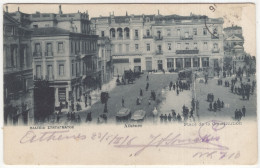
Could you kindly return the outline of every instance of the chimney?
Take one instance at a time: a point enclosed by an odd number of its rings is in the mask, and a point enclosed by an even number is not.
[[[8,6],[6,6],[6,11],[8,14]]]
[[[59,7],[59,14],[62,14],[62,9],[60,4]]]

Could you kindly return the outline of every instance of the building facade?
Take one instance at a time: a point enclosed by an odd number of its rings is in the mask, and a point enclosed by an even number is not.
[[[61,7],[59,5],[59,13],[43,13],[37,12],[33,14],[29,14],[23,13],[19,10],[13,13],[9,13],[10,17],[16,22],[20,23],[23,27],[31,33],[30,36],[26,36],[28,39],[28,53],[30,53],[31,61],[28,65],[30,65],[34,86],[32,99],[34,100],[33,104],[34,114],[33,118],[37,121],[41,121],[60,107],[67,109],[69,109],[69,104],[78,101],[84,101],[84,95],[102,86],[102,82],[109,78],[106,72],[107,67],[111,67],[111,62],[108,54],[110,49],[107,41],[102,42],[96,35],[91,35],[89,15],[85,12],[63,14]],[[98,41],[105,44],[103,45],[98,45]],[[104,55],[97,55],[102,54],[102,50]]]
[[[215,70],[219,70],[223,65],[224,48],[223,47],[223,19],[219,18],[209,18],[205,16],[189,15],[191,16],[182,16],[174,15],[164,16],[159,14],[157,15],[137,15],[115,16],[111,13],[109,17],[99,17],[91,19],[92,26],[91,27],[94,32],[101,37],[109,37],[112,45],[112,52],[114,67],[114,75],[122,75],[124,71],[131,69],[137,71],[149,71],[156,70],[175,71],[188,68],[206,68],[212,71],[213,75]]]
[[[32,96],[33,96],[32,90],[33,86],[33,79],[32,60],[30,41],[31,31],[25,27],[23,27],[21,23],[10,16],[8,12],[4,12],[3,19],[3,50],[4,84],[4,118],[5,124],[10,125],[16,125],[27,124],[31,122],[33,117],[33,110],[32,106],[33,102]]]

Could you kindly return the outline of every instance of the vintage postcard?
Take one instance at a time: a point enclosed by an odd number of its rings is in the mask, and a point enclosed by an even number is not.
[[[85,4],[3,4],[3,85],[4,163],[8,165],[254,165],[258,162],[257,115],[256,42],[256,9],[254,3],[226,4]]]

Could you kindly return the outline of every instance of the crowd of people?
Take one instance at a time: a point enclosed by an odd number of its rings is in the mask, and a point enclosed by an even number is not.
[[[180,122],[182,122],[182,118],[180,114],[178,112],[177,116],[175,110],[172,110],[172,113],[167,114],[169,115],[165,114],[163,115],[162,113],[160,116],[160,122],[162,123],[165,122],[163,123],[172,122],[177,122],[175,121]]]
[[[235,112],[235,120],[236,120],[240,121],[242,117],[245,117],[246,113],[246,109],[244,105],[242,108],[243,109],[236,109]]]

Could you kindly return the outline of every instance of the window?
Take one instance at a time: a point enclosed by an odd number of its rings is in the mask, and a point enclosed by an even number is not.
[[[126,44],[126,52],[129,52],[129,44]]]
[[[185,49],[188,50],[189,50],[189,43],[185,43]]]
[[[180,36],[180,29],[177,29],[177,36]]]
[[[150,51],[150,44],[148,44],[146,45],[147,51]]]
[[[162,49],[161,46],[162,45],[159,45],[157,46],[159,54],[162,50],[160,49]]]
[[[59,76],[64,76],[65,75],[64,72],[64,64],[59,64]]]
[[[167,29],[167,36],[171,36],[171,29]]]
[[[135,38],[138,38],[138,30],[135,30]]]
[[[171,50],[171,43],[168,43],[168,50]]]
[[[197,50],[198,49],[197,44],[197,42],[194,42],[194,49]]]
[[[174,64],[174,59],[172,58],[167,58],[167,67],[168,69],[172,69]]]
[[[51,80],[49,79],[53,79],[53,69],[52,65],[48,65],[47,70],[48,79]]]
[[[193,67],[199,67],[200,66],[199,63],[200,65],[199,59],[201,58],[193,58]]]
[[[104,55],[104,49],[102,49],[101,52],[101,56],[103,59]]]
[[[160,38],[161,38],[161,31],[157,31],[157,37]]]
[[[185,38],[189,38],[189,32],[185,32]]]
[[[76,75],[74,73],[74,63],[72,63],[72,69],[71,67],[72,71],[72,76]]]
[[[218,45],[219,44],[215,43],[213,45],[214,50],[217,50],[218,49]]]
[[[101,37],[104,37],[105,36],[105,32],[103,31],[101,31]]]
[[[177,49],[181,49],[181,43],[177,43]]]
[[[16,35],[16,27],[12,26],[11,28],[12,32],[11,30],[11,35]]]
[[[36,65],[36,78],[39,79],[41,78],[41,65]]]
[[[118,46],[119,50],[119,53],[122,53],[122,44],[119,44]]]
[[[71,42],[71,53],[73,53],[73,42]]]
[[[35,46],[35,51],[36,53],[40,53],[40,43],[36,43]]]
[[[33,25],[33,28],[38,28],[38,27],[37,23],[36,25]]]
[[[138,51],[139,49],[139,45],[137,44],[135,44],[135,51]]]
[[[207,56],[206,58],[202,58],[202,67],[209,67],[209,58]]]
[[[46,56],[52,56],[52,43],[47,43],[46,46]]]
[[[207,28],[203,28],[203,35],[207,35]]]
[[[213,30],[213,35],[217,35],[218,33],[217,27],[214,27]]]
[[[202,43],[204,44],[203,47],[206,51],[208,48],[208,43],[206,42]]]
[[[59,53],[63,52],[63,42],[58,42],[58,51]]]
[[[193,31],[193,35],[197,35],[197,28],[194,28]]]
[[[145,31],[147,32],[146,33],[147,37],[151,36],[150,35],[150,30],[149,29]]]

